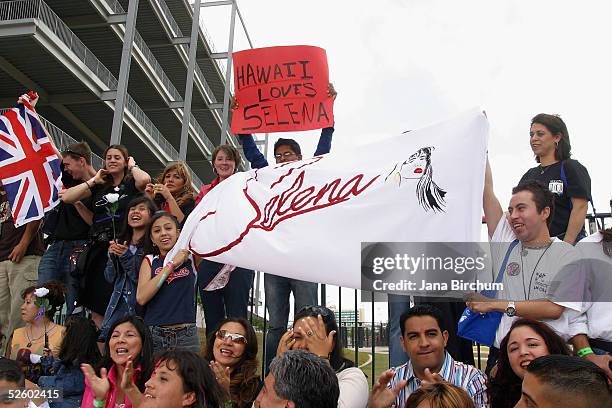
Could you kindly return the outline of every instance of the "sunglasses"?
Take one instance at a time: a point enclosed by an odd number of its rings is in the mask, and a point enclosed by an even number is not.
[[[230,340],[234,343],[246,345],[247,344],[247,340],[245,336],[236,333],[232,333],[226,330],[218,330],[216,333],[216,338],[220,340]]]
[[[62,152],[65,154],[69,154],[74,155],[76,156],[85,158],[85,155],[81,153],[73,151],[74,150],[67,149]]]
[[[273,156],[277,159],[286,158],[297,155],[296,154],[296,153],[288,151],[281,154],[276,154]]]
[[[325,307],[317,306],[304,306],[303,308],[299,310],[298,314],[300,314],[304,312],[312,312],[316,317],[316,315],[320,315],[323,317],[327,317],[332,315],[331,311]]]

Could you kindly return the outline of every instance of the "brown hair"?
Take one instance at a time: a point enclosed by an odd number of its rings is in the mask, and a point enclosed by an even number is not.
[[[235,162],[235,168],[234,173],[238,171],[238,169],[241,164],[241,157],[237,149],[230,145],[226,144],[222,145],[216,147],[213,152],[211,162],[213,166],[213,170],[216,175],[216,170],[214,167],[214,162],[219,152],[223,151],[231,160]]]
[[[474,402],[469,396],[465,390],[449,383],[443,382],[420,387],[410,395],[406,402],[406,407],[416,407],[423,402],[428,402],[428,406],[432,408],[475,408]]]
[[[52,320],[58,309],[62,307],[65,300],[64,294],[65,292],[65,287],[61,282],[57,281],[48,281],[48,282],[34,286],[30,286],[23,290],[21,298],[25,300],[26,296],[34,293],[38,289],[43,288],[43,287],[49,290],[49,293],[44,296],[49,302],[49,306],[48,310],[45,310],[45,316],[50,320]]]
[[[245,318],[229,317],[221,321],[213,332],[208,336],[205,354],[205,358],[209,361],[214,360],[213,350],[217,332],[225,324],[231,322],[236,323],[241,325],[245,331],[247,343],[244,352],[235,367],[230,378],[230,397],[236,406],[242,406],[254,400],[257,395],[259,387],[259,376],[257,372],[258,367],[257,354],[258,347],[256,335],[252,325]]]
[[[496,366],[497,369],[495,375],[490,376],[488,384],[488,391],[491,401],[495,406],[512,408],[518,401],[521,395],[521,387],[522,381],[511,368],[507,349],[511,333],[517,328],[522,327],[529,327],[543,339],[550,354],[556,354],[569,355],[569,350],[564,340],[560,337],[545,323],[535,320],[520,318],[514,322],[506,335],[500,343],[500,350]]]
[[[189,200],[193,200],[196,193],[192,185],[192,178],[190,173],[187,167],[183,161],[178,161],[178,162],[167,165],[157,180],[157,183],[163,184],[165,176],[171,171],[177,172],[179,176],[184,180],[184,184],[180,191],[177,192],[175,198],[178,206],[182,205]]]
[[[63,151],[62,154],[63,157],[70,156],[73,160],[78,160],[81,158],[85,159],[86,164],[91,165],[91,156],[92,152],[90,147],[86,141],[82,141],[77,143],[73,143],[67,146],[66,150]]]
[[[541,113],[532,118],[531,122],[531,126],[536,123],[546,127],[553,136],[560,135],[560,139],[555,148],[555,160],[562,161],[571,158],[571,145],[568,131],[566,125],[559,115],[554,115]],[[540,163],[540,158],[536,156],[536,162]]]
[[[126,178],[131,177],[131,173],[128,169],[127,164],[129,156],[128,150],[125,146],[118,144],[114,144],[105,149],[103,154],[104,164],[104,169],[106,169],[106,157],[109,150],[114,149],[120,151],[126,163],[124,169],[124,175],[123,179],[125,180]],[[112,184],[113,180],[111,175],[109,174],[105,178],[106,184]]]

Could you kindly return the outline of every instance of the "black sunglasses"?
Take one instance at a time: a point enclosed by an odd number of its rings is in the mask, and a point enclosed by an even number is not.
[[[64,154],[68,154],[75,155],[79,157],[85,158],[86,156],[84,154],[77,152],[74,151],[69,149],[67,149],[63,151]]]

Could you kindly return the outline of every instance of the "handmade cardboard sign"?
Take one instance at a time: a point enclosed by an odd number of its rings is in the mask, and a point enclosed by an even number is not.
[[[233,53],[235,97],[239,107],[233,111],[231,129],[234,134],[299,131],[323,128],[333,126],[333,98],[328,96],[329,77],[326,53],[324,49],[312,46],[281,46],[247,50]]]

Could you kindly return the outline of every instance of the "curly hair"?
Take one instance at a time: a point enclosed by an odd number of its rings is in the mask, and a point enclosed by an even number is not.
[[[183,187],[174,195],[173,195],[179,207],[191,200],[193,201],[196,193],[192,185],[192,177],[187,167],[183,161],[178,161],[178,162],[167,165],[157,179],[157,183],[164,184],[164,179],[169,172],[174,171],[183,179],[184,183]]]
[[[564,340],[555,333],[549,326],[542,322],[530,319],[520,318],[513,323],[507,334],[500,343],[500,350],[497,362],[497,372],[489,377],[488,390],[491,401],[493,406],[503,408],[511,408],[517,403],[521,396],[521,391],[522,381],[512,369],[510,363],[507,350],[510,336],[514,329],[521,327],[528,327],[542,337],[550,354],[570,355],[569,350]]]
[[[252,326],[246,319],[242,318],[229,317],[221,321],[214,331],[208,336],[205,354],[205,358],[210,361],[215,360],[213,352],[215,340],[217,331],[227,323],[233,322],[241,325],[245,331],[247,343],[243,354],[231,373],[230,382],[230,397],[235,406],[241,407],[251,402],[255,399],[260,383],[259,376],[257,372],[258,366],[257,354],[258,350],[257,338],[254,330]]]

